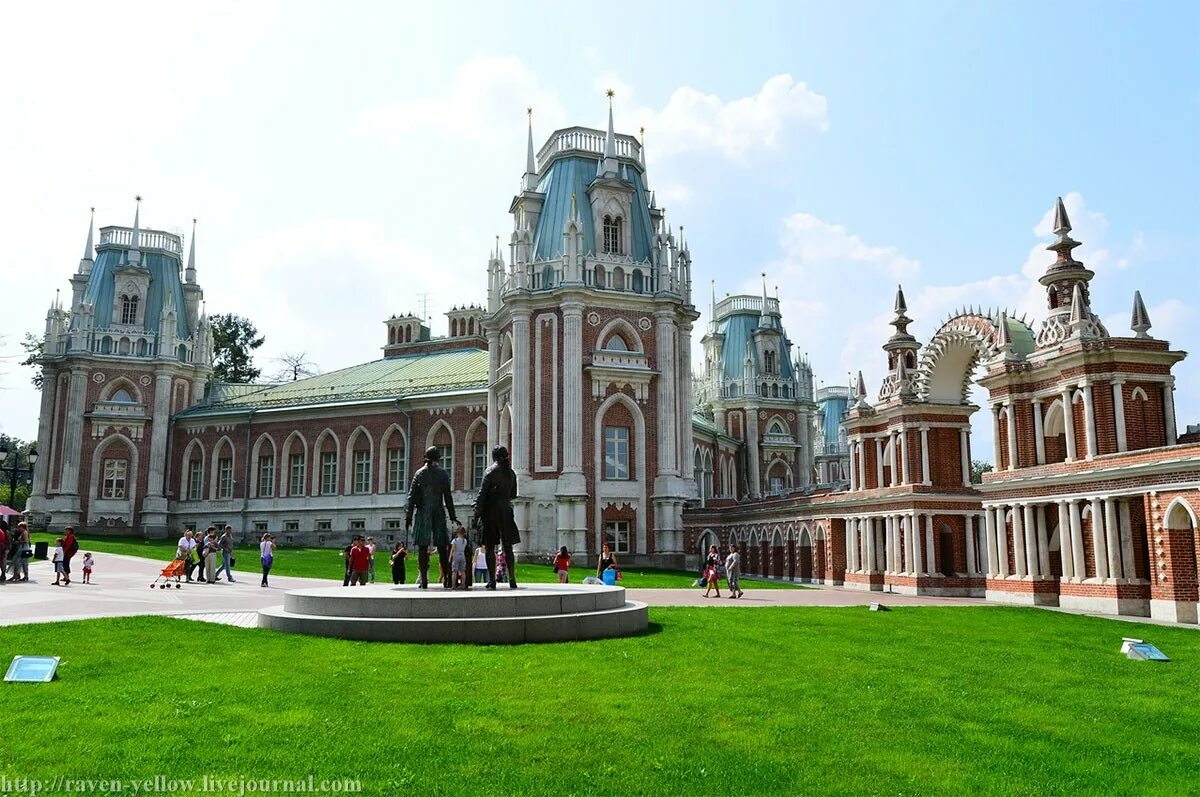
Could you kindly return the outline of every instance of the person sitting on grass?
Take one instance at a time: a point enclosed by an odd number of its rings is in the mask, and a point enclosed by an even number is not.
[[[470,589],[470,584],[466,575],[466,552],[468,545],[465,527],[459,526],[456,530],[453,538],[450,542],[451,556],[452,585],[454,589]]]
[[[64,551],[62,538],[55,539],[55,545],[51,556],[55,572],[56,579],[53,585],[57,586],[62,584],[62,580],[64,573]]]
[[[554,559],[553,567],[555,572],[558,577],[559,583],[564,584],[568,583],[568,576],[571,558],[566,546],[562,546]]]
[[[82,562],[82,568],[83,578],[82,583],[87,584],[91,584],[91,575],[93,571],[94,563],[93,553],[89,552],[85,552]]]
[[[716,545],[711,545],[705,561],[705,588],[704,597],[710,597],[710,591],[715,588],[717,598],[721,597],[719,584],[720,580],[719,569],[720,557]]]

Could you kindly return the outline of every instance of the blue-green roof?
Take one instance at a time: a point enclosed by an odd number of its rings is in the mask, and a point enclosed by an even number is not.
[[[848,397],[836,396],[821,401],[821,405],[824,410],[824,419],[822,431],[824,441],[828,444],[837,443],[839,439],[840,423],[849,403]]]
[[[382,359],[291,382],[274,385],[215,385],[210,389],[208,401],[180,413],[186,417],[265,408],[281,408],[338,402],[370,401],[449,391],[483,390],[487,388],[488,352],[473,348]]]
[[[596,235],[587,188],[595,180],[599,159],[579,156],[572,156],[556,159],[539,181],[537,191],[546,195],[534,234],[534,259],[540,261],[558,258],[563,254],[563,231],[571,211],[571,198],[574,194],[583,233],[583,254],[596,254]],[[636,168],[623,163],[621,172],[634,189],[632,218],[630,222],[631,256],[638,261],[649,261],[653,228],[649,214],[649,201],[642,175]]]
[[[757,312],[736,312],[726,316],[718,323],[718,332],[724,334],[722,374],[724,380],[741,380],[744,375],[744,363],[747,352],[747,343],[753,340],[753,333],[758,327],[760,316]],[[790,360],[790,343],[785,337],[778,356],[781,377],[785,379],[793,379],[793,369]],[[756,348],[751,345],[749,353],[754,362],[755,375],[760,375],[764,372]]]
[[[168,292],[173,294],[177,323],[176,336],[185,340],[191,336],[187,324],[180,272],[180,261],[176,256],[163,252],[150,251],[142,253],[142,265],[150,274],[148,293],[145,298],[144,327],[147,331],[158,332],[161,312]],[[111,328],[115,289],[114,273],[120,268],[126,253],[123,249],[102,248],[96,256],[85,294],[85,300],[91,303],[94,309],[94,324],[96,328]]]

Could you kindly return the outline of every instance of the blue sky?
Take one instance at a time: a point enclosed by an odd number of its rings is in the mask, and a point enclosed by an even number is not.
[[[402,7],[398,4],[29,5],[13,11],[0,34],[0,214],[6,225],[5,284],[20,284],[20,301],[5,316],[0,431],[34,437],[38,400],[12,358],[24,330],[40,330],[46,307],[77,264],[92,204],[101,224],[130,223],[134,193],[144,194],[143,219],[149,226],[187,228],[199,216],[198,263],[209,310],[248,314],[268,336],[260,360],[267,373],[279,353],[303,351],[325,371],[379,356],[384,316],[413,309],[426,292],[437,332],[451,303],[484,299],[483,267],[494,234],[508,232],[507,206],[523,168],[525,107],[532,104],[538,145],[556,125],[604,123],[604,88],[616,89],[616,126],[626,133],[645,125],[651,180],[673,225],[687,226],[700,305],[713,278],[721,293],[757,289],[762,270],[779,289],[790,334],[828,384],[861,367],[876,392],[894,284],[903,281],[922,341],[956,304],[1001,304],[1041,315],[1031,283],[1047,261],[1045,216],[1057,194],[1067,197],[1084,261],[1097,269],[1093,303],[1117,335],[1127,328],[1132,291],[1142,288],[1158,335],[1189,351],[1199,348],[1194,270],[1200,249],[1197,144],[1200,123],[1200,12],[1194,4],[1035,3],[773,4],[510,4]],[[1179,425],[1200,422],[1200,365],[1190,360],[1177,368]],[[990,456],[990,432],[975,438],[976,453]]]

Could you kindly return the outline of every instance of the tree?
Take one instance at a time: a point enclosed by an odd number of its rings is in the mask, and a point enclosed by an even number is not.
[[[30,380],[34,387],[40,390],[43,383],[43,371],[39,361],[43,353],[44,347],[44,338],[36,336],[32,333],[27,332],[22,340],[21,345],[27,355],[20,365],[30,367],[34,370]]]
[[[974,485],[982,483],[984,473],[991,472],[995,469],[991,463],[979,460],[973,460],[971,464],[971,481]]]
[[[261,370],[253,365],[253,352],[263,345],[265,337],[259,334],[255,326],[247,319],[231,313],[210,317],[213,339],[213,380],[222,382],[241,383],[252,382],[260,376]]]
[[[35,443],[0,434],[0,447],[9,452],[9,458],[1,463],[4,472],[0,472],[0,503],[20,511],[24,511],[30,491],[31,477],[28,460],[28,453]],[[17,469],[15,489],[11,475],[13,467]]]
[[[320,372],[316,364],[307,360],[306,352],[293,353],[289,352],[275,358],[274,362],[279,366],[279,370],[271,380],[275,382],[297,381],[299,379],[316,375]]]

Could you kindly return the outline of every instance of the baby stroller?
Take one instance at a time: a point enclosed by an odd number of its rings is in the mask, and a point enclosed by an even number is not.
[[[160,576],[151,583],[150,588],[153,589],[157,586],[160,589],[166,589],[170,584],[172,579],[174,579],[174,585],[177,590],[181,587],[180,579],[185,573],[186,563],[185,559],[180,558],[174,560],[161,570]]]

